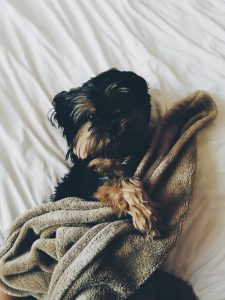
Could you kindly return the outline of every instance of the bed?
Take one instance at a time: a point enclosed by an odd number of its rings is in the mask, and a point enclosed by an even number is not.
[[[68,168],[68,162],[65,162],[66,144],[56,128],[52,127],[47,117],[53,96],[59,92],[79,85],[100,72],[113,67],[120,69],[134,71],[142,76],[149,82],[154,103],[160,106],[162,113],[166,112],[178,99],[197,89],[204,89],[214,97],[218,107],[218,117],[207,129],[201,132],[198,138],[198,165],[192,205],[182,236],[163,264],[164,269],[182,278],[191,284],[199,298],[203,300],[225,300],[225,246],[225,186],[224,182],[225,170],[225,47],[225,3],[219,0],[211,1],[190,0],[180,2],[176,1],[96,0],[77,1],[65,0],[54,1],[2,0],[0,16],[0,121],[1,155],[0,174],[1,178],[0,193],[0,240],[3,241],[11,222],[19,215],[31,208],[48,201],[56,183]]]

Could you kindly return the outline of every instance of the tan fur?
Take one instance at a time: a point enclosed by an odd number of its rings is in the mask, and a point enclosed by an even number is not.
[[[100,157],[92,160],[89,164],[88,167],[94,169],[95,169],[96,172],[101,173],[108,172],[112,170],[112,169],[115,171],[122,170],[128,163],[130,159],[130,156],[129,156],[122,159],[104,158]]]
[[[96,153],[100,153],[106,148],[110,141],[110,139],[106,136],[97,136],[95,132],[93,135],[93,131],[91,129],[91,125],[92,125],[91,121],[87,121],[79,130],[76,135],[75,140],[75,145],[73,151],[78,157],[78,158],[83,159],[87,158],[90,155],[96,155]]]
[[[74,152],[80,159],[84,159],[88,156],[89,140],[90,136],[90,132],[89,130],[91,126],[91,122],[89,121],[88,121],[80,128],[76,136],[75,141]]]
[[[115,163],[113,159],[107,158],[95,158],[97,159],[93,159],[89,164],[88,167],[91,168],[95,169],[95,171],[99,172],[97,173],[101,173],[106,172],[112,169],[114,164]]]
[[[137,179],[130,178],[126,179],[119,179],[113,182],[106,183],[98,189],[94,196],[106,205],[111,207],[115,212],[120,215],[125,214],[131,215],[133,221],[134,227],[138,230],[143,233],[149,233],[153,236],[158,235],[158,231],[154,227],[153,221],[153,216],[152,212],[150,208],[150,203],[146,197],[141,182]]]
[[[87,114],[92,114],[96,112],[96,110],[92,103],[89,99],[87,99],[85,95],[82,95],[78,98],[83,101],[76,105],[74,109],[71,113],[71,117],[72,115],[75,119],[76,118],[79,111],[82,110],[83,112],[87,112]]]

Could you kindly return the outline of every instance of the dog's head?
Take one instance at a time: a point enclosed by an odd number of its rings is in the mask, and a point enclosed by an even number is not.
[[[75,154],[78,158],[83,159],[91,157],[123,157],[136,152],[142,148],[145,142],[148,131],[150,112],[150,97],[148,93],[148,87],[146,82],[143,78],[132,72],[120,71],[116,69],[111,69],[91,79],[78,88],[72,89],[68,92],[64,91],[56,95],[53,100],[54,112],[51,118],[57,121],[58,125],[63,130],[63,134],[67,140],[70,152]]]

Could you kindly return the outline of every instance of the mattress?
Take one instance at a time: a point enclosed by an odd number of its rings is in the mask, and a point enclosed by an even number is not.
[[[197,89],[204,89],[214,97],[218,107],[218,118],[198,135],[198,164],[192,206],[182,236],[163,264],[164,269],[188,281],[193,287],[200,300],[218,300],[225,299],[225,182],[225,49],[225,2],[217,0],[166,1],[140,0],[84,0],[33,1],[25,0],[1,0],[0,23],[0,118],[1,157],[0,172],[1,179],[0,192],[0,238],[2,242],[11,222],[19,215],[31,208],[48,201],[56,183],[69,167],[65,160],[66,144],[59,131],[50,124],[47,117],[53,96],[60,91],[78,86],[90,78],[103,71],[113,67],[123,70],[132,70],[145,78],[149,83],[154,102],[159,106],[164,114],[177,100]]]

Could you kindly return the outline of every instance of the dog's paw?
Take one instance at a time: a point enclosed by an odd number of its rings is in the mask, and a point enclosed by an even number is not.
[[[136,182],[135,187],[136,185],[135,191],[133,194],[129,193],[128,196],[126,190],[124,194],[125,201],[129,202],[129,206],[127,210],[127,213],[132,216],[133,224],[135,228],[143,234],[145,235],[149,235],[154,238],[162,236],[159,229],[160,219],[158,211],[153,203],[150,199],[146,199],[146,195],[145,192],[141,191],[136,191],[140,189],[138,188],[137,190],[137,184],[140,184]]]
[[[113,209],[119,216],[123,214],[129,214],[132,218],[133,224],[136,229],[140,232],[145,235],[149,235],[153,237],[160,237],[160,231],[157,226],[159,219],[157,212],[153,203],[149,199],[143,189],[141,182],[137,179],[130,178],[128,179],[120,179],[113,182],[109,182],[99,187],[99,188],[95,194],[95,197],[100,201]]]
[[[143,234],[151,236],[153,238],[160,237],[161,235],[159,230],[157,227],[158,220],[157,218],[149,208],[133,206],[129,208],[127,213],[132,216],[133,224],[136,229]]]

